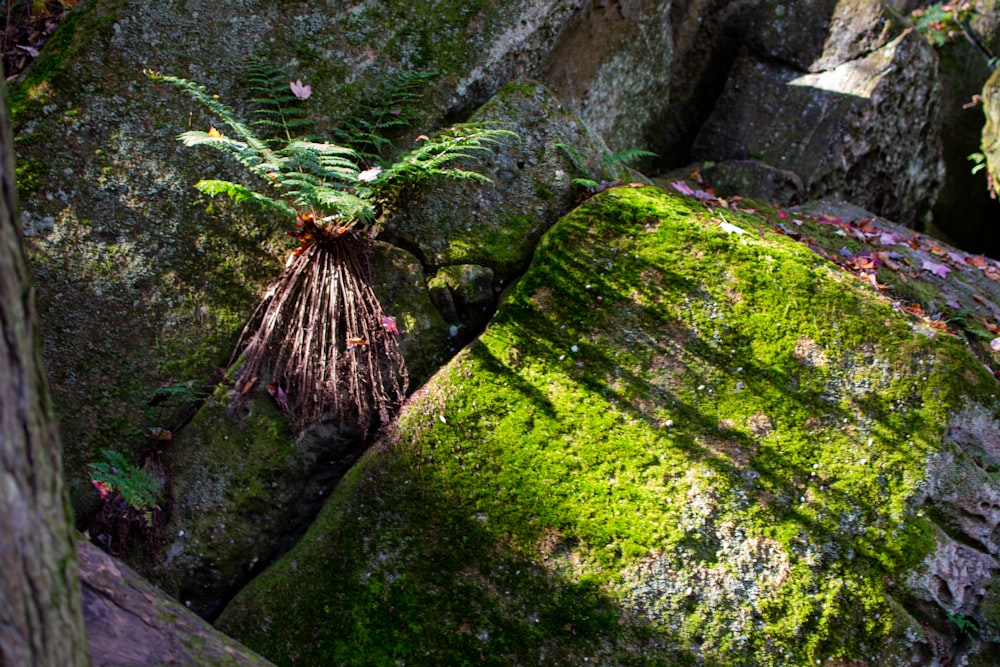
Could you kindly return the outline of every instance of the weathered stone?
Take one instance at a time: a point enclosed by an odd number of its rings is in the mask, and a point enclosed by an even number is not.
[[[492,184],[452,182],[436,187],[432,194],[426,193],[413,205],[404,205],[390,218],[381,237],[392,243],[414,250],[432,271],[447,265],[472,264],[492,268],[499,286],[526,267],[538,239],[575,201],[579,191],[571,182],[573,178],[610,181],[631,177],[627,171],[606,166],[601,161],[608,149],[542,85],[532,80],[510,83],[472,117],[475,122],[491,123],[516,131],[517,137],[503,138],[491,158],[478,160],[484,174],[492,179]],[[569,152],[573,152],[585,163],[579,166]]]
[[[251,413],[238,422],[228,414],[228,391],[221,387],[216,397],[209,398],[162,458],[173,495],[166,535],[150,570],[150,578],[163,590],[203,616],[213,618],[239,588],[297,541],[336,484],[367,446],[358,428],[334,423],[314,424],[296,438],[271,398],[263,393],[251,404]]]
[[[776,59],[801,72],[820,72],[833,69],[852,60],[856,60],[884,47],[899,34],[901,26],[885,11],[882,0],[801,0],[794,2],[783,0],[764,0],[758,9],[748,42],[754,52],[766,59]]]
[[[838,196],[893,219],[912,225],[924,222],[942,181],[942,172],[935,54],[923,36],[909,29],[882,48],[828,70],[807,74],[771,61],[761,61],[747,51],[734,68],[725,92],[695,141],[694,159],[717,161],[752,158],[799,175],[809,198]]]
[[[725,160],[704,169],[704,176],[713,185],[720,196],[727,197],[737,195],[788,206],[801,203],[805,191],[801,179],[794,172],[776,168],[757,160]]]
[[[640,0],[629,2],[589,2],[562,27],[561,34],[542,64],[539,76],[574,113],[615,151],[647,145],[657,124],[666,116],[669,105],[669,90],[675,58],[670,20],[671,4],[652,0]]]

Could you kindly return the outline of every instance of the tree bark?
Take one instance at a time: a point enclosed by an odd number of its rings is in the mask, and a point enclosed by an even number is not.
[[[60,449],[35,328],[34,300],[24,259],[14,183],[13,146],[4,82],[0,79],[0,667],[79,667],[89,663],[69,505],[62,481]]]
[[[83,593],[85,617],[91,657],[94,667],[150,667],[154,665],[171,665],[253,667],[274,667],[271,663],[217,630],[204,620],[157,589],[129,568],[88,542],[80,541],[77,545]]]

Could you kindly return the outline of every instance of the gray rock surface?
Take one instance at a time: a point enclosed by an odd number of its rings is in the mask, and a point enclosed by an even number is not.
[[[939,107],[936,57],[923,36],[907,29],[880,48],[825,70],[807,73],[772,60],[763,60],[748,50],[740,57],[712,114],[699,133],[693,149],[694,159],[717,161],[753,158],[800,175],[808,197],[838,196],[893,219],[912,225],[925,221],[943,179],[939,130]]]

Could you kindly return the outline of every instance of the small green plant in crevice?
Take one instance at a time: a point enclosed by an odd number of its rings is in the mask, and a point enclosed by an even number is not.
[[[92,483],[104,501],[108,501],[114,493],[118,493],[126,504],[143,515],[147,523],[151,523],[152,510],[155,508],[161,492],[160,485],[148,472],[132,464],[120,453],[113,450],[103,450],[105,460],[90,464]]]
[[[975,152],[967,156],[967,159],[973,163],[971,170],[972,175],[978,173],[987,167],[986,158],[984,154],[980,152]]]
[[[383,134],[411,118],[402,105],[417,100],[415,88],[430,75],[415,74],[399,83],[388,110],[359,116],[334,135],[356,145],[329,142],[301,133],[308,125],[298,106],[311,96],[311,88],[298,80],[283,86],[278,72],[257,62],[244,76],[255,96],[251,101],[257,121],[247,122],[201,86],[188,80],[147,70],[148,78],[172,85],[192,97],[220,121],[223,128],[184,132],[177,137],[185,146],[207,146],[236,160],[248,172],[248,183],[210,179],[199,180],[194,186],[209,196],[225,195],[237,203],[253,203],[295,225],[288,233],[299,241],[283,272],[272,283],[242,333],[232,359],[241,363],[235,378],[234,408],[245,410],[255,387],[263,385],[299,428],[329,415],[356,422],[366,433],[376,420],[385,423],[406,394],[407,374],[398,343],[395,319],[384,313],[373,290],[373,244],[382,220],[407,193],[429,178],[491,182],[480,173],[455,164],[491,150],[502,138],[516,135],[500,127],[471,123],[453,125],[431,137],[420,136],[416,146],[391,160],[379,161],[387,146]]]
[[[571,184],[592,194],[602,191],[620,182],[596,181],[597,176],[593,174],[579,150],[573,146],[562,142],[556,142],[555,146],[561,150],[569,159],[577,176],[571,180]],[[655,153],[641,149],[626,149],[618,152],[603,155],[601,162],[602,166],[609,168],[617,168],[626,167],[641,160],[658,157]]]
[[[960,613],[945,612],[948,620],[955,624],[960,633],[973,640],[980,631],[974,620]]]
[[[924,35],[935,46],[940,48],[946,44],[955,40],[959,34],[965,31],[964,24],[974,12],[976,3],[970,0],[962,0],[951,2],[936,2],[924,8],[915,9],[909,16],[915,28]]]

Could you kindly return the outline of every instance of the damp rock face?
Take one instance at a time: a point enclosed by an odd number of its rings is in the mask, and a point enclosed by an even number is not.
[[[982,149],[987,163],[991,192],[1000,192],[1000,76],[995,70],[983,87],[983,107],[986,120],[983,130],[982,139]]]
[[[824,50],[807,68],[803,65],[813,54],[800,62],[780,51],[772,55],[748,48],[735,63],[726,87],[692,147],[692,159],[716,161],[755,159],[799,175],[808,198],[839,197],[911,226],[925,222],[944,177],[939,134],[940,116],[936,56],[927,41],[911,28],[883,36],[875,49],[856,53],[835,39],[841,34],[832,32]]]
[[[43,344],[64,441],[68,484],[78,516],[90,515],[99,501],[89,483],[87,466],[105,449],[128,450],[150,426],[172,430],[190,417],[149,401],[161,389],[205,395],[210,378],[228,363],[232,344],[268,281],[279,272],[289,248],[281,222],[199,196],[190,186],[201,178],[239,178],[239,174],[218,155],[180,149],[175,136],[186,129],[208,128],[214,122],[171,89],[154,85],[141,72],[148,68],[193,79],[242,111],[248,94],[240,70],[247,57],[257,57],[313,87],[307,109],[322,134],[371,101],[396,74],[419,69],[437,72],[419,105],[422,118],[400,141],[401,145],[470,115],[511,81],[527,75],[561,81],[562,55],[572,54],[586,71],[573,72],[574,85],[592,76],[589,100],[568,99],[565,107],[534,83],[495,107],[532,117],[525,145],[509,145],[491,168],[503,196],[514,179],[524,191],[498,206],[489,237],[478,238],[465,228],[477,212],[490,216],[499,200],[462,190],[476,199],[447,210],[452,250],[439,257],[439,240],[421,247],[419,222],[401,223],[411,268],[419,267],[424,284],[442,266],[467,262],[496,272],[497,292],[525,265],[534,239],[575,201],[572,162],[552,143],[564,140],[580,152],[596,180],[615,180],[600,164],[604,141],[572,116],[572,109],[588,112],[588,120],[625,147],[638,146],[668,101],[653,90],[669,79],[670,39],[662,3],[646,2],[585,11],[584,3],[474,3],[442,1],[418,9],[407,3],[362,3],[350,11],[292,3],[245,2],[238,9],[199,0],[181,6],[97,1],[71,12],[22,81],[11,84],[11,106],[17,129],[18,175],[25,231],[42,313]],[[451,324],[413,304],[393,313],[411,334],[405,350],[414,361],[413,378],[426,377],[460,345]],[[602,32],[602,54],[570,37],[573,26]],[[551,110],[565,128],[540,130]],[[419,218],[419,201],[407,207]]]
[[[618,187],[591,199],[556,224],[541,241],[530,268],[503,302],[487,329],[414,395],[394,428],[351,469],[301,543],[241,592],[220,616],[219,627],[274,660],[294,646],[300,660],[317,663],[402,662],[460,663],[488,655],[503,664],[554,662],[780,665],[827,663],[869,665],[994,664],[997,657],[996,573],[1000,486],[994,477],[999,389],[995,378],[958,338],[910,315],[877,290],[776,229],[793,223],[786,213],[745,202],[714,210],[696,199],[647,188]],[[822,217],[801,225],[846,230]]]

